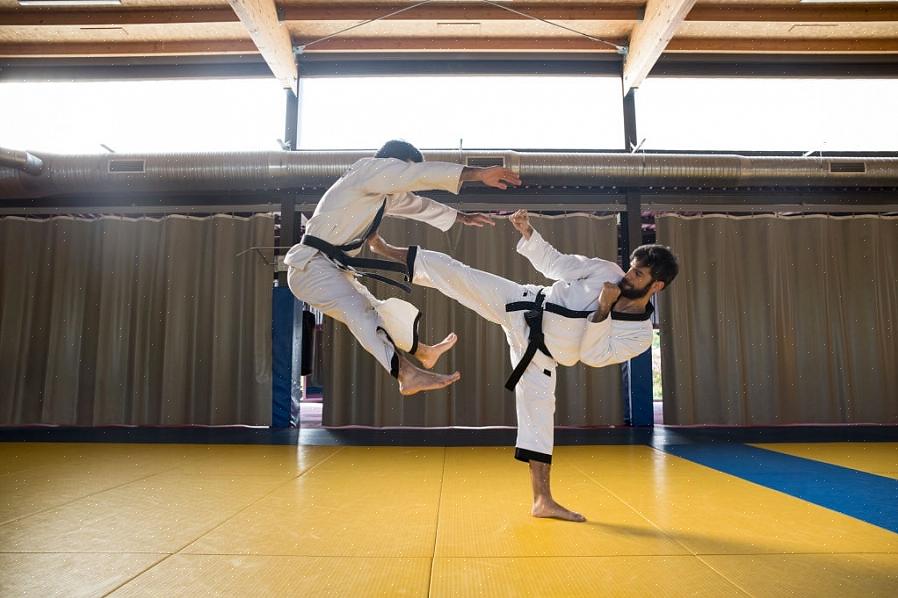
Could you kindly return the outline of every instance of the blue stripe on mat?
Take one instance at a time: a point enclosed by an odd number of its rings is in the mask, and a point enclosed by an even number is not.
[[[664,446],[666,452],[784,493],[898,533],[898,480],[764,449],[740,444],[685,444]]]

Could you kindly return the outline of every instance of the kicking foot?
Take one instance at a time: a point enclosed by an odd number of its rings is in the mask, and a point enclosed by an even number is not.
[[[405,396],[413,395],[419,392],[443,388],[452,384],[460,379],[460,373],[456,372],[448,375],[433,373],[411,367],[401,369],[398,377],[400,393]]]
[[[455,333],[450,333],[444,340],[437,344],[432,346],[419,344],[417,351],[414,355],[425,369],[432,369],[442,354],[451,349],[456,343],[458,338]]]
[[[395,247],[386,243],[380,235],[375,232],[367,239],[369,249],[374,253],[395,261],[402,263],[406,263],[408,249]]]
[[[552,501],[545,501],[539,500],[532,506],[531,514],[535,517],[550,518],[554,518],[562,520],[577,522],[585,522],[586,518],[581,514],[571,511]]]

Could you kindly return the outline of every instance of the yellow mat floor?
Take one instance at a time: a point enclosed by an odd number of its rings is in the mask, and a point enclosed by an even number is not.
[[[0,596],[430,596],[640,596],[898,596],[898,534],[645,446],[558,447],[552,472],[555,498],[589,518],[585,524],[536,519],[529,516],[530,490],[527,466],[512,459],[512,448],[298,447],[292,446],[0,443]],[[769,449],[894,477],[898,445],[826,444],[811,450],[804,445],[762,445]]]

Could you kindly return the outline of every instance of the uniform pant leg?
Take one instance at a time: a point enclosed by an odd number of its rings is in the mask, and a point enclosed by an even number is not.
[[[533,460],[551,464],[554,445],[554,418],[555,410],[556,362],[538,351],[515,387],[517,422],[517,433],[515,459],[527,462]],[[526,347],[526,341],[521,334],[510,340],[511,346],[510,354],[513,366],[518,363]]]
[[[363,347],[367,351],[394,377],[398,375],[398,355],[382,319],[372,301],[373,297],[349,275],[321,256],[315,256],[303,269],[289,268],[288,281],[290,289],[297,298],[308,303],[325,314],[345,324]]]
[[[521,300],[533,300],[537,287],[521,285],[496,275],[475,269],[439,252],[417,249],[415,256],[409,255],[409,267],[414,284],[433,288],[473,310],[488,320],[501,325],[505,331],[513,367],[519,362],[527,347],[528,331],[522,312],[505,312],[506,303]],[[550,463],[554,444],[554,427],[556,362],[538,351],[515,388],[518,429],[515,458],[525,461],[535,460]]]
[[[409,267],[412,283],[436,289],[446,296],[455,300],[492,322],[504,326],[510,321],[504,306],[511,301],[520,300],[524,295],[525,287],[519,284],[496,275],[473,268],[443,253],[412,247],[409,251]]]

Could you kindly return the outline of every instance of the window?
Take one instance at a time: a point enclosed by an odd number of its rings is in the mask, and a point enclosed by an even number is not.
[[[570,149],[623,149],[623,119],[619,78],[596,76],[482,76],[417,76],[310,78],[302,80],[299,148],[318,150],[347,149],[376,149],[390,138],[403,138],[422,148],[435,149]]]
[[[103,153],[105,146],[117,152],[169,152],[263,150],[281,149],[276,139],[284,137],[285,93],[274,79],[150,80],[79,82],[0,82],[0,112],[4,115],[0,145],[13,149],[68,153]]]
[[[898,102],[898,79],[837,79],[685,78],[649,77],[636,92],[638,139],[645,139],[644,149],[687,150],[811,151],[898,151],[898,118],[894,115]]]

